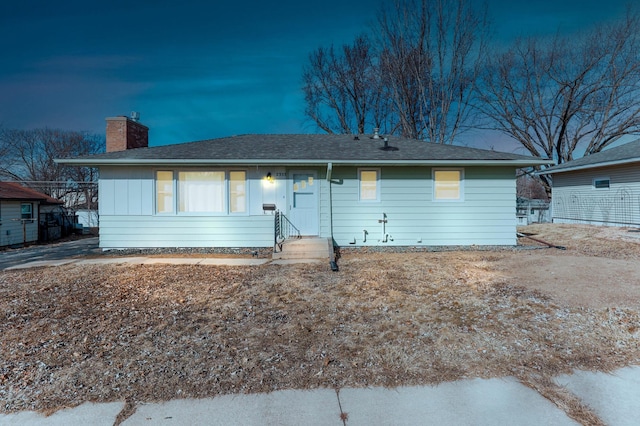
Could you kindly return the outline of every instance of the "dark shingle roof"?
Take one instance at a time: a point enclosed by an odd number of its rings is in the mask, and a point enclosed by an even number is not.
[[[540,172],[539,174],[547,174],[599,167],[611,165],[640,162],[640,139],[617,147],[607,149],[598,153],[593,154],[558,165],[551,167]]]
[[[347,164],[367,163],[396,164],[423,162],[512,162],[532,164],[546,164],[550,163],[537,158],[507,153],[457,146],[428,143],[418,140],[390,137],[388,143],[391,148],[384,150],[384,139],[373,139],[368,136],[359,136],[357,140],[351,135],[305,134],[263,135],[250,134],[180,144],[142,148],[64,160],[60,162],[71,164],[101,165],[106,164],[169,164],[170,162],[196,164],[234,163],[239,164],[267,163],[280,164],[309,164],[333,162]]]
[[[0,200],[23,201],[39,201],[46,204],[62,204],[62,202],[42,193],[29,188],[24,187],[15,182],[0,182]]]

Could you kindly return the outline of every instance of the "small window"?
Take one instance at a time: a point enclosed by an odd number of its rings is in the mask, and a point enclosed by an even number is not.
[[[24,220],[33,220],[33,204],[31,203],[22,203],[21,206],[21,219]]]
[[[593,187],[596,189],[606,189],[610,188],[610,179],[608,178],[595,178],[593,181]]]
[[[447,201],[461,201],[463,198],[463,170],[459,169],[453,170],[434,170],[433,174],[434,194],[434,200]]]
[[[379,170],[375,169],[360,169],[359,172],[359,197],[360,201],[379,201]]]
[[[174,213],[174,190],[173,171],[156,171],[156,209],[157,213]]]
[[[245,213],[247,209],[246,171],[229,171],[229,183],[230,213]]]

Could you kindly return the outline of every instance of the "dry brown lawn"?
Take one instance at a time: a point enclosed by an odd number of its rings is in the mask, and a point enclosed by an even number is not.
[[[144,265],[69,266],[0,272],[0,411],[50,410],[82,403],[125,400],[131,408],[138,402],[237,393],[266,392],[279,389],[419,385],[475,377],[515,376],[559,405],[580,422],[598,424],[597,418],[571,396],[550,384],[550,377],[576,369],[608,371],[617,367],[640,363],[640,303],[639,276],[640,240],[628,229],[613,230],[582,226],[534,225],[520,230],[568,248],[564,251],[548,248],[510,250],[403,253],[364,253],[350,250],[341,254],[339,272],[331,272],[326,264],[246,267]],[[613,265],[605,283],[592,272],[587,279],[575,278],[589,266],[601,272],[606,265]],[[519,244],[542,247],[535,242],[522,240]],[[545,269],[554,258],[553,271]],[[604,288],[616,294],[603,295]]]

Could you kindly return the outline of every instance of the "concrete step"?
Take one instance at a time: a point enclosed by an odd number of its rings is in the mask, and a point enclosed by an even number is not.
[[[333,246],[330,238],[302,238],[286,240],[283,244],[282,251],[273,253],[272,258],[275,259],[331,259],[333,254]]]

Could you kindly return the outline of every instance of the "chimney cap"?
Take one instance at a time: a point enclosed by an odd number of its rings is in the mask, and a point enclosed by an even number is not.
[[[138,122],[140,118],[140,113],[136,111],[132,111],[130,114],[130,117],[132,121]]]

